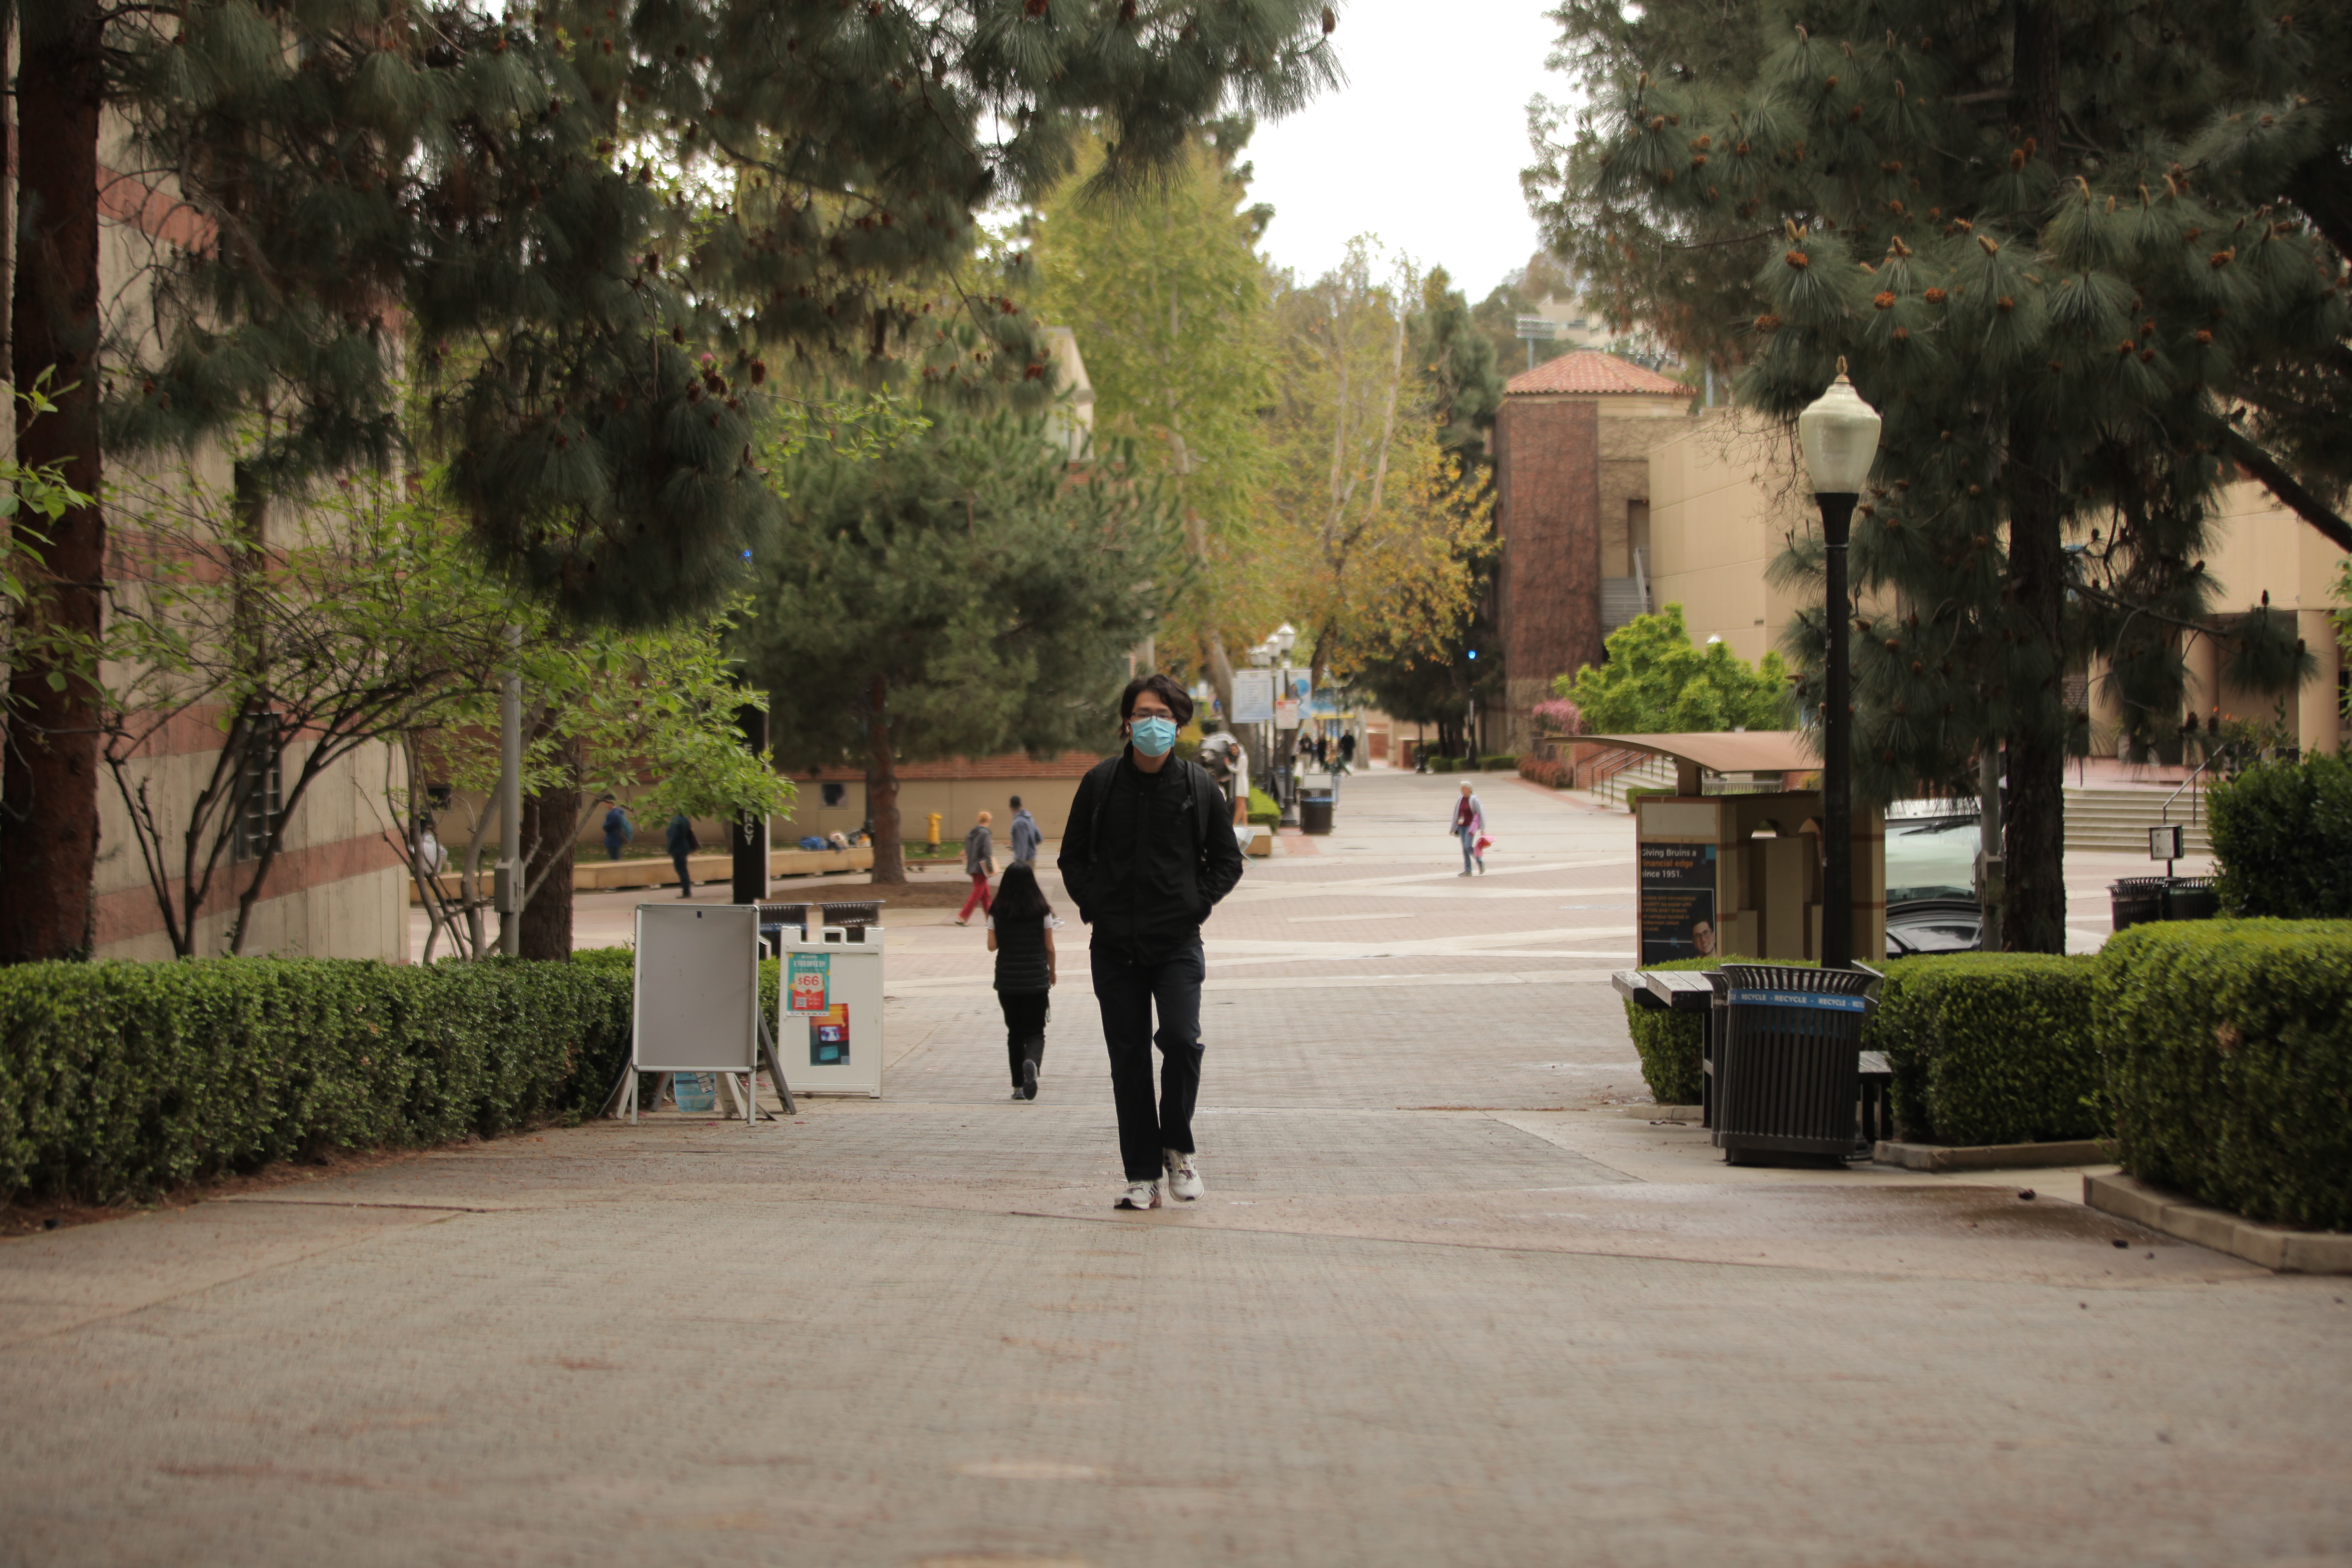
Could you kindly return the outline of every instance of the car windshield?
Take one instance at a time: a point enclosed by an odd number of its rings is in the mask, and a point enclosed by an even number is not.
[[[1885,832],[1885,901],[1890,905],[1920,898],[1974,898],[1974,864],[1979,844],[1979,824],[1975,818],[1944,818],[1888,822]]]

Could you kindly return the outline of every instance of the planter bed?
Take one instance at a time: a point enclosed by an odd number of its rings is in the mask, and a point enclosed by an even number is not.
[[[2313,1230],[2263,1223],[2189,1199],[2125,1173],[2084,1176],[2084,1205],[2159,1232],[2280,1272],[2339,1275],[2352,1273],[2352,1234]]]
[[[1874,1145],[1873,1162],[1922,1172],[2071,1166],[2113,1163],[2113,1148],[2095,1140],[1967,1146],[1943,1145],[1883,1140]]]

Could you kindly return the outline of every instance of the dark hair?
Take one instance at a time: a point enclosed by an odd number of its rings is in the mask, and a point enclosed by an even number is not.
[[[1015,861],[1007,867],[1000,879],[992,911],[997,921],[1039,920],[1050,917],[1053,911],[1036,878],[1034,868],[1029,863]]]
[[[1172,718],[1180,728],[1190,721],[1194,707],[1192,698],[1177,680],[1164,673],[1155,672],[1131,680],[1123,690],[1119,705],[1119,716],[1122,721],[1129,719],[1138,698],[1147,690],[1158,695],[1169,707]]]
[[[1021,797],[1016,795],[1010,797],[1010,807],[1014,810],[1020,810],[1022,805]]]

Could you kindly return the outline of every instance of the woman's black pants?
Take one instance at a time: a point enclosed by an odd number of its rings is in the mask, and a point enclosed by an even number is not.
[[[1049,992],[998,994],[1006,1026],[1008,1055],[1012,1087],[1023,1088],[1024,1062],[1037,1063],[1042,1072],[1042,1056],[1048,1013]]]

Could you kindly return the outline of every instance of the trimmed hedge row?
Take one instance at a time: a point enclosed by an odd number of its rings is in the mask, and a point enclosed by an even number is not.
[[[627,1058],[631,979],[605,965],[499,961],[408,967],[365,961],[237,959],[168,963],[41,963],[0,969],[0,1199],[26,1191],[114,1203],[202,1178],[340,1148],[432,1145],[473,1132],[487,1135],[594,1110]]]
[[[2110,940],[2095,970],[2096,1035],[2121,1163],[2133,1173],[2254,1219],[2352,1229],[2352,922],[2252,920],[2158,923],[2132,928]]]
[[[1894,1072],[1895,1113],[1906,1137],[1961,1145],[2115,1137],[2121,1164],[2132,1173],[2260,1220],[2352,1229],[2352,922],[2253,920],[2151,923],[2118,934],[2095,957],[1971,953],[1894,961],[1864,1046],[1885,1052]],[[1664,1104],[1697,1099],[1702,1017],[1628,1005],[1627,1020],[1651,1092]],[[1698,970],[1722,961],[1695,958],[1659,967]]]
[[[2095,1100],[2101,1072],[2092,1026],[2095,959],[2008,953],[1970,953],[1905,959],[1889,964],[1866,1046],[1884,1052],[1893,1072],[1893,1110],[1906,1138],[1958,1146],[2091,1139],[2102,1131]]]

